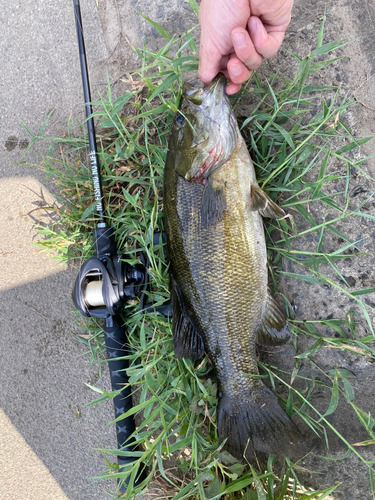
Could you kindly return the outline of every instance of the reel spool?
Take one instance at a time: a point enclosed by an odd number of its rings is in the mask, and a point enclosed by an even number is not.
[[[108,318],[117,314],[119,309],[130,299],[135,297],[141,292],[148,280],[148,274],[145,266],[140,264],[133,266],[123,261],[126,255],[116,255],[114,233],[113,228],[96,228],[94,234],[97,250],[97,257],[92,257],[83,264],[78,275],[73,289],[72,298],[78,310],[86,317]]]

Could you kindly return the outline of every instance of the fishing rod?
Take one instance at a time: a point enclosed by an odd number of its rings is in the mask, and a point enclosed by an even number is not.
[[[72,298],[78,310],[85,316],[105,319],[104,334],[111,382],[113,391],[120,391],[114,398],[114,403],[116,420],[132,408],[131,388],[127,372],[130,363],[124,358],[131,353],[127,344],[126,333],[120,313],[121,308],[129,298],[134,298],[142,290],[141,309],[148,309],[145,291],[149,288],[147,272],[148,262],[144,259],[143,265],[130,265],[124,261],[125,255],[118,254],[113,228],[107,225],[103,201],[103,194],[93,118],[92,113],[90,89],[79,0],[73,0],[81,69],[90,153],[90,159],[98,220],[97,226],[94,230],[94,243],[96,256],[88,259],[81,267],[73,289]],[[118,447],[122,453],[118,455],[118,463],[120,470],[130,470],[132,463],[138,458],[133,455],[136,449],[132,435],[135,430],[134,416],[130,415],[116,423]],[[119,484],[119,491],[125,494],[128,481]],[[141,481],[140,473],[137,482]]]

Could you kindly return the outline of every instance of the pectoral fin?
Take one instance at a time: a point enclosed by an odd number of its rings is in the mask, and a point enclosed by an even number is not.
[[[265,192],[258,186],[252,184],[251,189],[251,209],[254,211],[258,210],[264,217],[277,218],[281,218],[285,216],[285,212],[275,203],[271,200]]]
[[[227,210],[227,207],[225,195],[225,184],[218,185],[214,185],[210,177],[207,181],[203,192],[201,208],[201,219],[203,228],[206,228],[214,226],[223,218],[224,214]]]
[[[173,315],[173,324],[172,328],[173,336],[173,345],[175,356],[178,358],[189,358],[193,360],[200,359],[204,354],[204,345],[202,337],[196,330],[191,322],[182,299],[181,293],[174,279],[171,276],[171,296]]]
[[[284,314],[270,293],[268,297],[263,315],[259,325],[256,331],[256,342],[263,346],[277,346],[285,344],[290,339],[291,335],[289,324]]]

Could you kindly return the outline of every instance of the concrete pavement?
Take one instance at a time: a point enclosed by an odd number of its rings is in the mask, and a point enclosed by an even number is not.
[[[96,370],[89,368],[84,346],[73,340],[72,333],[77,330],[69,297],[76,273],[50,259],[33,244],[37,236],[31,219],[27,214],[41,203],[41,196],[53,203],[54,185],[46,184],[43,172],[19,162],[39,165],[41,154],[46,152],[47,144],[38,144],[23,158],[24,149],[30,138],[19,120],[37,131],[50,110],[56,110],[46,131],[49,135],[61,135],[71,114],[82,119],[83,113],[81,79],[72,2],[14,0],[3,4],[0,20],[0,90],[1,94],[0,147],[0,260],[1,264],[0,301],[0,499],[5,500],[91,500],[108,498],[105,489],[114,490],[114,482],[90,484],[90,478],[103,470],[104,462],[100,452],[93,449],[100,446],[116,447],[115,430],[105,426],[114,417],[111,405],[99,410],[83,407],[94,398],[85,382],[108,388],[107,377],[97,381]],[[90,71],[93,88],[106,82],[108,56],[95,3],[91,0],[82,0],[81,4]],[[37,211],[32,215],[43,215]]]

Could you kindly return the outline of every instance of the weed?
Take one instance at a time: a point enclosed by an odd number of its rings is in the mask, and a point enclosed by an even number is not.
[[[350,168],[367,175],[360,167],[366,159],[353,160],[349,153],[371,138],[355,139],[342,118],[353,101],[340,99],[337,88],[309,85],[309,76],[337,60],[327,56],[347,45],[345,40],[323,44],[324,18],[316,46],[305,58],[290,54],[300,64],[294,79],[288,80],[276,75],[269,81],[262,81],[254,74],[251,84],[233,99],[234,106],[252,102],[252,116],[239,119],[242,131],[253,157],[259,183],[289,213],[285,219],[265,222],[272,290],[280,294],[290,319],[296,351],[294,366],[288,371],[266,363],[260,363],[261,374],[278,394],[289,415],[297,414],[309,431],[328,440],[327,429],[331,430],[347,448],[347,455],[353,454],[368,467],[371,487],[374,492],[373,462],[365,459],[360,447],[374,444],[374,419],[356,404],[348,370],[336,368],[324,372],[324,382],[300,374],[301,361],[307,361],[319,369],[315,359],[318,352],[328,347],[375,360],[374,333],[370,307],[362,297],[375,292],[374,288],[352,290],[340,269],[340,262],[353,256],[360,248],[338,228],[338,224],[352,217],[374,221],[365,202],[353,208],[349,195]],[[216,380],[207,356],[197,363],[174,358],[170,322],[157,313],[140,314],[138,301],[134,301],[125,307],[123,314],[132,351],[129,373],[136,403],[131,412],[137,415],[139,424],[134,437],[140,448],[136,462],[120,473],[116,463],[107,457],[108,470],[97,478],[116,477],[122,479],[131,476],[127,497],[132,497],[156,481],[167,486],[169,496],[175,500],[191,498],[214,499],[222,497],[267,500],[327,498],[338,486],[315,492],[304,490],[298,477],[302,464],[259,455],[250,463],[242,464],[221,449],[217,441],[216,416]],[[152,21],[153,25],[166,40],[166,45],[157,52],[137,50],[141,65],[124,96],[113,99],[110,84],[106,96],[94,103],[94,115],[100,124],[99,155],[103,177],[104,195],[109,222],[115,229],[119,249],[130,263],[138,262],[141,251],[149,256],[152,287],[149,298],[160,305],[168,299],[168,264],[163,245],[152,245],[154,231],[163,231],[162,184],[170,124],[181,98],[184,72],[198,69],[193,29],[177,39]],[[46,238],[39,244],[46,248],[58,248],[61,260],[86,259],[93,254],[91,230],[95,222],[95,202],[86,153],[86,138],[73,138],[69,129],[65,139],[51,138],[50,155],[44,158],[44,169],[60,188],[58,213],[59,223],[39,230]],[[300,319],[283,289],[284,279],[300,280],[310,286],[327,286],[349,297],[353,306],[344,319]],[[368,440],[351,445],[330,422],[329,417],[337,408],[340,397],[352,407],[369,436]],[[92,360],[101,358],[103,340],[97,323],[91,320],[80,340],[90,346]],[[317,386],[331,393],[330,405],[323,414],[313,405],[312,396]],[[139,464],[148,465],[148,476],[137,489],[133,485],[134,474]],[[327,253],[323,244],[331,235],[341,239],[343,245]],[[297,341],[299,335],[311,340],[301,353]],[[299,249],[299,239],[312,236],[312,244]],[[46,121],[39,134],[32,134],[33,142],[45,137]],[[110,399],[114,395],[102,393],[94,403]],[[338,334],[334,337],[321,334],[328,327]],[[329,91],[333,96],[329,103],[319,95]],[[329,191],[332,183],[343,186],[341,191]],[[119,454],[117,450],[102,450],[109,457]],[[189,2],[196,9],[194,0]]]

